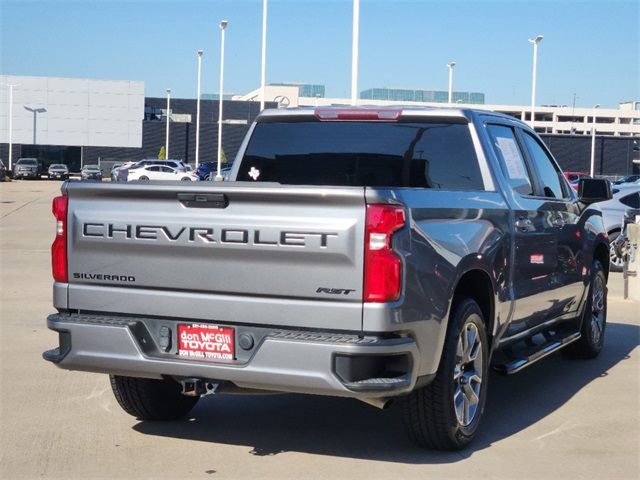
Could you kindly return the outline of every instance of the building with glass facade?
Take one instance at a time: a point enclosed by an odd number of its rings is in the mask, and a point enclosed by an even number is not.
[[[448,91],[389,88],[372,88],[360,92],[360,99],[377,100],[422,102],[439,103],[448,103]],[[453,103],[474,104],[485,104],[485,97],[484,93],[476,92],[468,92],[454,91],[452,94]]]

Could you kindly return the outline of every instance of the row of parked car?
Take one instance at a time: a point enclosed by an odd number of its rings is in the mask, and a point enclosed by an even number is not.
[[[179,160],[168,160],[147,159],[134,162],[128,162],[124,164],[116,164],[112,167],[110,176],[112,181],[130,181],[169,180],[192,181],[208,181],[213,179],[217,173],[217,165],[213,162],[203,162],[199,164],[198,169],[194,171],[191,166]],[[225,180],[230,172],[230,168],[221,168],[221,174]]]
[[[71,176],[67,165],[63,164],[51,164],[45,172],[41,163],[35,158],[21,158],[13,165],[12,174],[14,179],[32,179],[41,180],[44,174],[49,180],[67,180]],[[80,176],[82,180],[102,180],[102,173],[98,165],[85,165],[80,172]],[[7,170],[3,162],[0,159],[0,180],[2,182],[7,175]]]
[[[69,179],[70,174],[67,166],[63,164],[53,164],[49,166],[47,176],[49,179],[64,180]],[[93,180],[102,181],[102,171],[98,165],[86,165],[81,169],[80,176],[81,180]]]
[[[206,181],[214,179],[217,173],[217,164],[213,162],[201,162],[195,172],[191,166],[179,160],[168,160],[147,159],[112,165],[110,176],[112,181],[129,181],[138,180],[142,181],[157,180]],[[68,180],[71,174],[67,165],[63,164],[52,164],[45,170],[41,162],[35,158],[21,158],[13,165],[12,172],[14,179],[40,179],[45,175],[50,180]],[[96,180],[101,181],[103,177],[102,171],[99,165],[85,165],[80,172],[80,179],[85,180]],[[4,180],[8,172],[4,164],[0,159],[0,181]],[[230,172],[230,167],[221,168],[221,176],[226,180]]]

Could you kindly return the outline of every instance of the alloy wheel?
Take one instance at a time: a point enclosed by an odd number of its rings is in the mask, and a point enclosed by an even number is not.
[[[469,426],[476,416],[479,407],[483,375],[483,357],[481,339],[477,326],[469,320],[463,327],[459,337],[456,353],[456,362],[453,375],[454,385],[454,395],[453,400],[457,419],[461,426]]]
[[[617,267],[621,269],[623,268],[624,262],[623,258],[617,254],[616,249],[613,243],[610,243],[609,253],[610,259],[610,264]]]
[[[592,295],[591,328],[591,332],[593,343],[597,345],[600,341],[603,334],[605,318],[605,299],[604,284],[600,275],[596,275],[593,281]]]

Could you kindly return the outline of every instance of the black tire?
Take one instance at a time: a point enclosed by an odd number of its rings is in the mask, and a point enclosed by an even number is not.
[[[211,181],[211,175],[210,173],[206,175],[204,179],[206,181]]]
[[[181,178],[181,181],[191,181],[191,178],[189,177],[185,177]]]
[[[110,383],[116,399],[123,410],[133,416],[143,420],[171,420],[180,418],[187,414],[197,403],[200,397],[189,397],[181,394],[180,385],[175,381],[168,379],[161,380],[127,377],[110,375]]]
[[[140,176],[139,179],[141,181],[148,181],[149,179],[148,177],[143,175],[144,176]]]
[[[610,259],[610,271],[617,272],[623,272],[623,259],[618,256],[613,246],[614,241],[620,236],[621,232],[616,230],[615,232],[611,232],[608,236],[610,247],[609,253]]]
[[[434,380],[426,386],[414,391],[402,399],[403,421],[407,432],[412,441],[422,447],[441,450],[459,450],[467,446],[476,434],[486,402],[489,351],[484,318],[481,310],[476,302],[466,297],[456,297],[450,316],[448,330],[438,371]],[[477,399],[474,412],[468,422],[460,419],[454,398],[459,398],[460,392],[464,397],[465,385],[471,389],[472,382],[466,375],[472,375],[474,369],[458,368],[462,361],[458,349],[463,329],[471,329],[471,323],[481,345],[475,346],[475,336],[469,351],[469,358],[474,350],[479,350],[482,355],[479,362],[481,370],[480,374],[479,392],[473,392]],[[468,410],[463,407],[463,411],[469,416]]]
[[[592,266],[591,277],[588,294],[581,321],[580,339],[572,343],[563,349],[563,353],[570,358],[591,359],[596,358],[600,353],[604,346],[607,310],[607,282],[602,265],[598,260],[595,260]]]

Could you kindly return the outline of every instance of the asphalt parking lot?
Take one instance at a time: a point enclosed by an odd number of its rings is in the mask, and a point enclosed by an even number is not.
[[[622,300],[622,277],[614,273],[610,279],[609,310],[605,353],[594,361],[569,361],[558,354],[512,377],[493,375],[482,430],[472,447],[461,453],[428,452],[414,447],[405,437],[397,408],[381,411],[353,400],[292,395],[206,397],[186,420],[166,423],[140,422],[121,411],[113,397],[105,375],[63,371],[42,360],[41,352],[56,345],[56,336],[45,328],[45,317],[51,310],[50,244],[55,230],[50,200],[59,190],[60,182],[40,181],[0,182],[0,475],[7,479],[30,478],[226,478],[398,478],[505,478],[637,479],[640,475],[640,319],[638,303]]]

